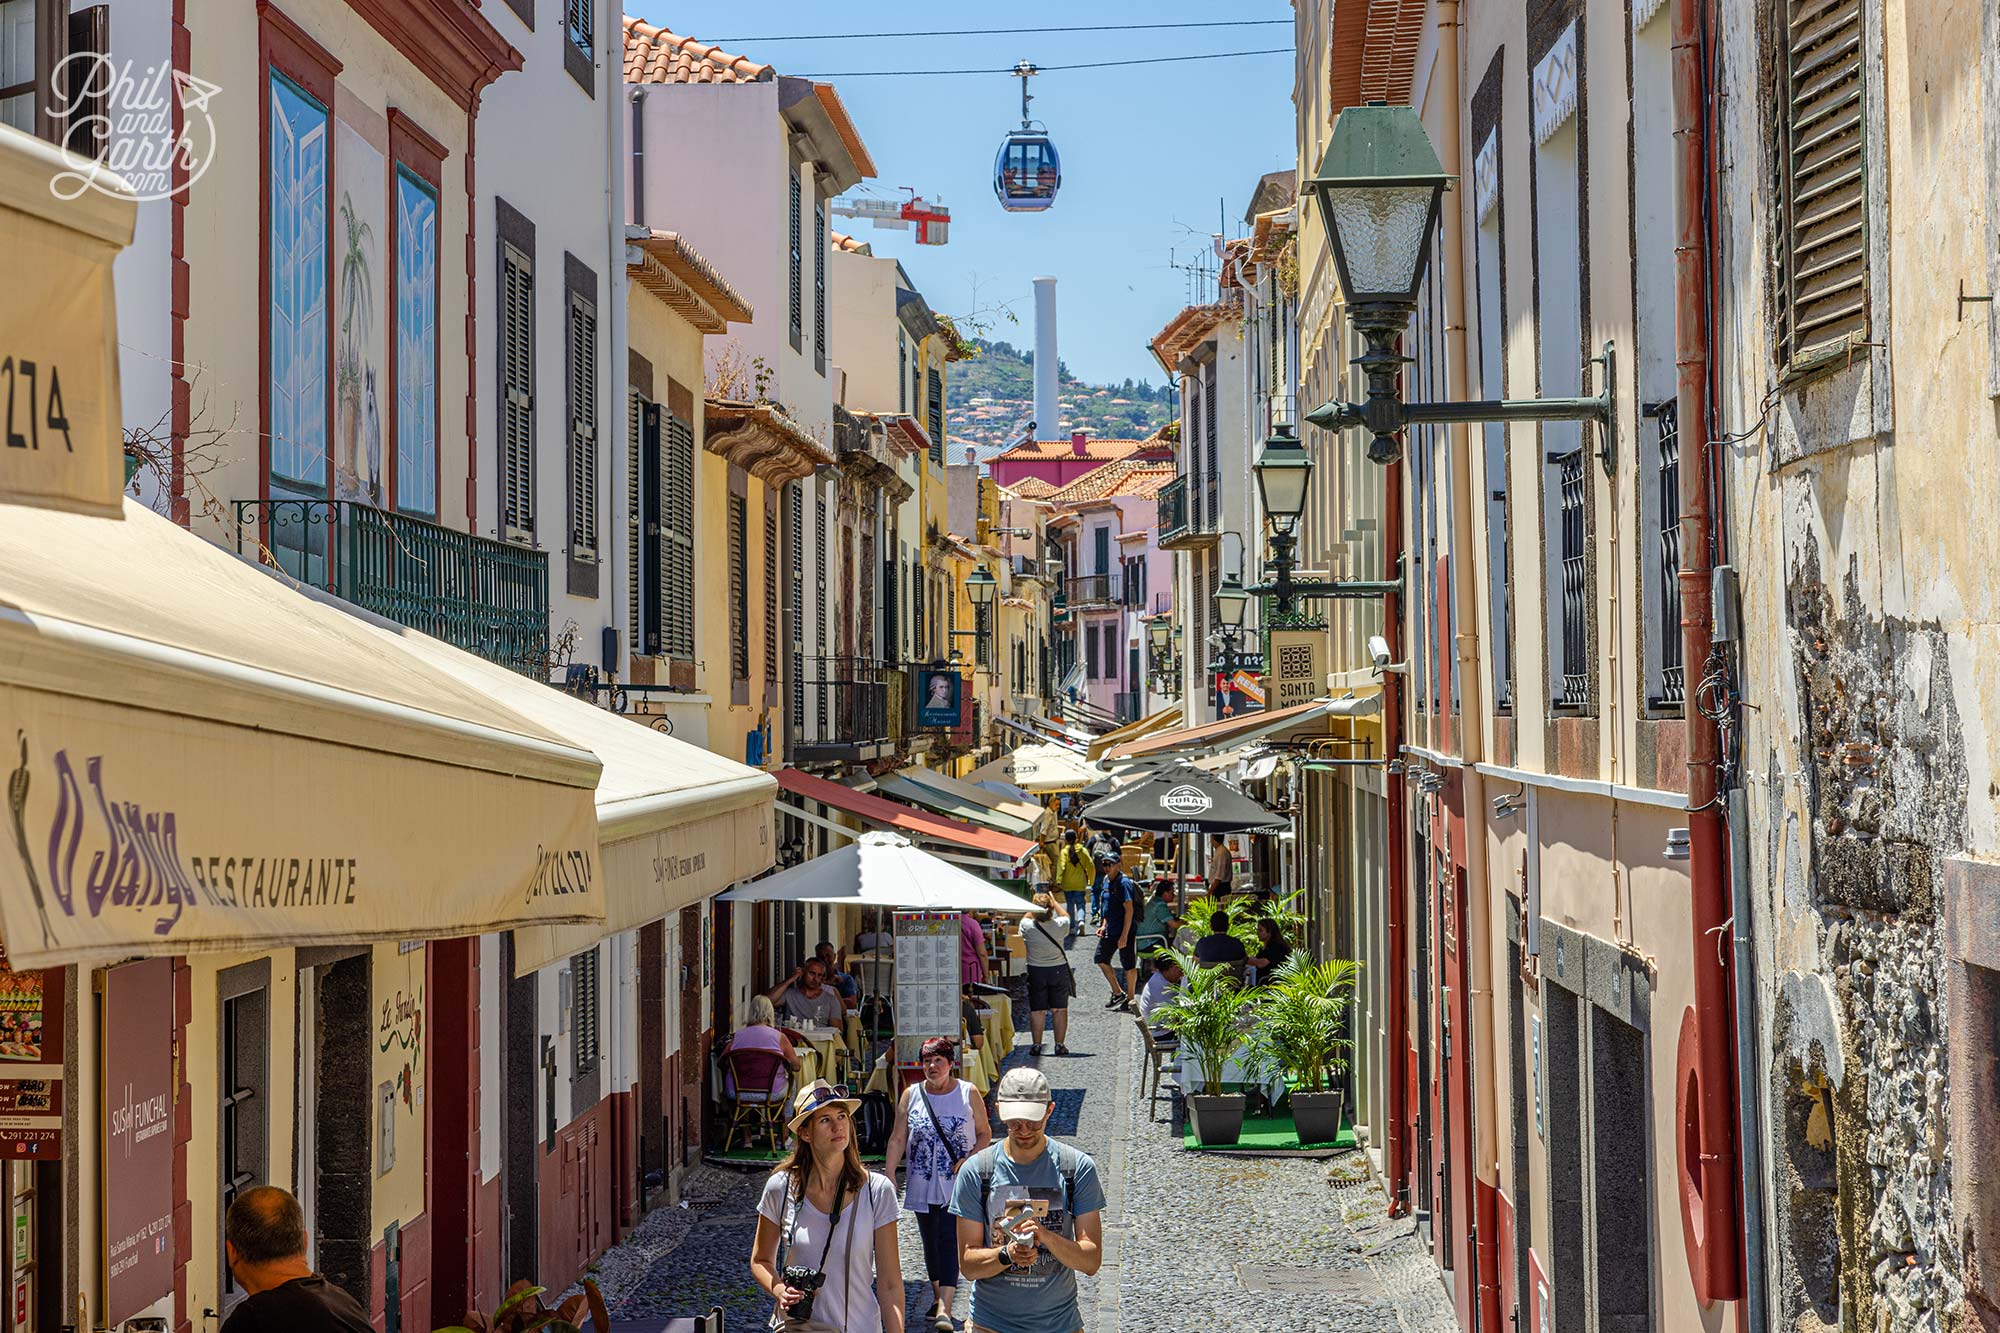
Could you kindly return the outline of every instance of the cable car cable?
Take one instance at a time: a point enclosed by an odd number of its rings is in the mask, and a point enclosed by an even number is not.
[[[1092,70],[1154,64],[1223,59],[1276,54],[1296,54],[1293,47],[1256,50],[1145,58],[1060,65],[1037,65],[1037,72]],[[939,70],[883,70],[816,73],[798,76],[814,80],[850,79],[864,77],[914,77],[1000,75],[1013,75],[1016,71],[1011,67],[1001,68],[974,68]]]
[[[721,38],[709,44],[726,46],[785,41],[889,39],[1115,31],[1136,31],[1279,25],[1294,25],[1294,18],[1277,19],[1188,22],[1117,25],[1088,25],[994,29],[859,33],[798,34],[778,36]]]

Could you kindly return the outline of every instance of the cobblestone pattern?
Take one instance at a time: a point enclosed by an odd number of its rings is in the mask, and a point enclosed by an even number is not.
[[[1133,1091],[1142,1057],[1131,1017],[1102,1008],[1109,993],[1083,939],[1073,952],[1082,989],[1071,1011],[1070,1057],[1043,1056],[1039,1062],[1055,1090],[1079,1102],[1075,1133],[1062,1139],[1094,1157],[1107,1193],[1104,1267],[1079,1281],[1082,1322],[1087,1333],[1149,1333],[1153,1330],[1247,1329],[1337,1333],[1447,1333],[1454,1325],[1436,1270],[1404,1221],[1390,1223],[1360,1154],[1329,1160],[1220,1158],[1185,1151],[1171,1132],[1165,1100],[1150,1108]],[[688,1192],[696,1207],[661,1209],[598,1265],[619,1333],[665,1316],[694,1314],[722,1304],[732,1332],[763,1328],[771,1306],[747,1273],[761,1173],[703,1167],[690,1174]],[[905,1213],[899,1227],[910,1333],[918,1333],[931,1296],[913,1217]],[[1026,1015],[1016,1000],[1017,1046],[1001,1067],[1028,1062]],[[962,1329],[970,1293],[961,1285],[952,1312]]]

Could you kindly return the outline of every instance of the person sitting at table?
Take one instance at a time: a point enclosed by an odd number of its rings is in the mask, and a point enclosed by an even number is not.
[[[827,982],[828,970],[826,965],[816,956],[809,959],[786,980],[764,994],[785,1016],[816,1027],[840,1029],[845,1007],[838,993]]]
[[[860,999],[860,987],[855,977],[841,967],[838,953],[831,941],[822,941],[816,947],[816,957],[826,968],[830,984],[839,996],[845,1009],[852,1010],[857,1007]]]
[[[1171,881],[1161,881],[1146,906],[1139,922],[1135,942],[1141,956],[1150,956],[1156,949],[1169,942],[1172,932],[1171,923],[1177,916],[1176,892]]]
[[[1259,952],[1247,960],[1254,969],[1259,980],[1265,979],[1283,963],[1291,951],[1291,946],[1276,923],[1267,918],[1259,918],[1256,923],[1256,931],[1261,943]]]
[[[1173,1003],[1185,974],[1182,966],[1172,955],[1164,953],[1155,958],[1155,968],[1142,990],[1139,1003],[1139,1014],[1152,1030],[1157,1044],[1164,1044],[1163,1038],[1170,1040],[1170,1034],[1153,1021],[1155,1011]]]
[[[959,1165],[992,1142],[991,1122],[981,1095],[971,1083],[955,1075],[956,1043],[947,1037],[931,1037],[919,1048],[924,1080],[903,1089],[886,1149],[883,1173],[893,1183],[899,1163],[906,1165],[904,1207],[914,1215],[923,1244],[926,1273],[935,1295],[926,1317],[928,1328],[947,1333],[953,1328],[950,1312],[959,1278],[955,1218],[949,1210],[950,1195]]]
[[[1229,933],[1230,922],[1228,913],[1217,909],[1209,918],[1210,933],[1195,943],[1194,960],[1199,966],[1210,966],[1241,963],[1247,962],[1248,955],[1244,945]]]
[[[773,1087],[772,1096],[781,1097],[789,1087],[789,1077],[800,1072],[802,1060],[788,1037],[778,1028],[774,1004],[767,996],[757,995],[749,1002],[746,1024],[732,1035],[726,1048],[728,1052],[743,1051],[770,1051],[780,1055],[789,1073],[780,1073]],[[731,1097],[736,1093],[733,1076],[726,1061],[724,1065],[724,1088]]]

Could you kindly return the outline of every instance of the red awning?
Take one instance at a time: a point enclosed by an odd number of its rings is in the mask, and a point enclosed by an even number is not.
[[[781,791],[837,808],[875,825],[898,830],[912,837],[950,844],[973,851],[999,856],[1016,865],[1036,847],[1033,842],[876,796],[860,793],[833,781],[785,767],[774,774]]]

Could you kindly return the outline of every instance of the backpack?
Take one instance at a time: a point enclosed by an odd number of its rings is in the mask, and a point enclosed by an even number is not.
[[[859,1021],[864,1034],[878,1039],[893,1036],[895,1029],[892,1007],[888,999],[882,996],[868,996],[862,1000],[858,1010]]]
[[[1073,1217],[1072,1203],[1075,1183],[1081,1168],[1081,1155],[1078,1150],[1069,1149],[1052,1138],[1047,1141],[1062,1181],[1064,1213]],[[965,1165],[975,1172],[980,1185],[980,1219],[989,1220],[989,1199],[995,1173],[996,1154],[1004,1149],[1004,1142],[995,1142],[974,1155]]]
[[[856,1141],[862,1157],[881,1157],[885,1155],[894,1116],[895,1104],[885,1092],[867,1091],[858,1098],[858,1104],[851,1118]]]

